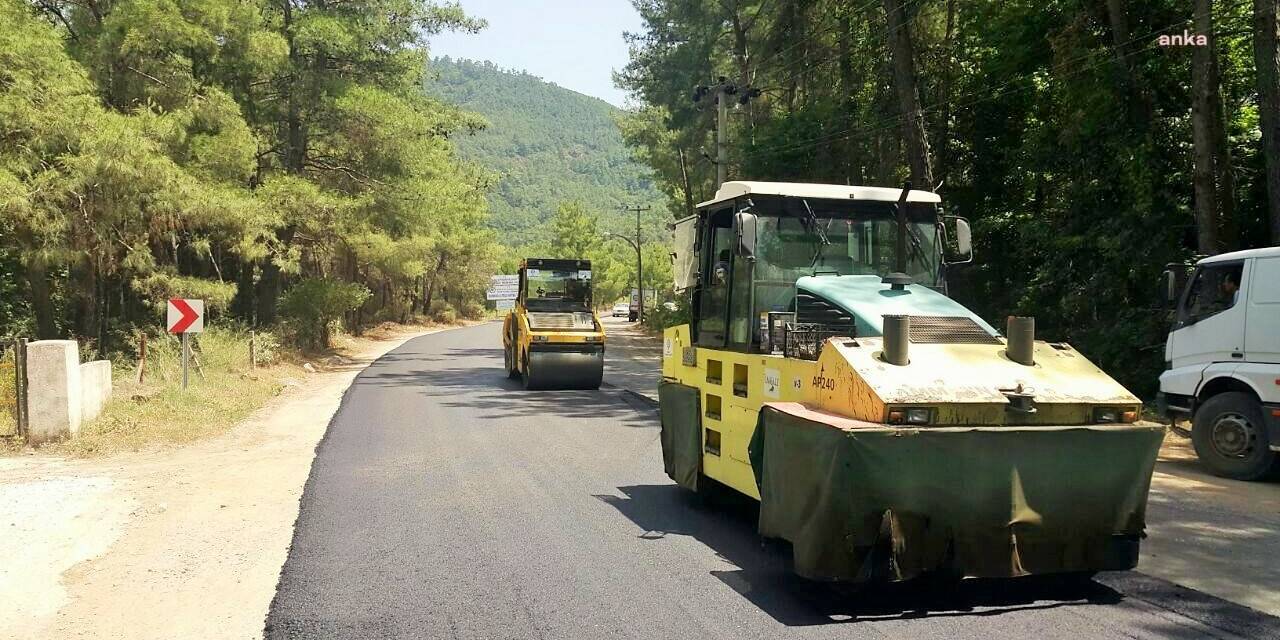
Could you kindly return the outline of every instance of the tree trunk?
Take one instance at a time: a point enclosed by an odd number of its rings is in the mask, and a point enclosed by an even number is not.
[[[263,327],[273,324],[276,319],[276,313],[280,291],[280,269],[271,258],[265,258],[261,264],[261,274],[257,284],[257,293],[256,326]]]
[[[41,339],[54,339],[58,337],[53,312],[47,273],[47,266],[43,257],[37,254],[27,259],[25,265],[26,277],[36,324],[37,337]]]
[[[1270,225],[1270,244],[1280,246],[1280,52],[1277,45],[1278,15],[1280,11],[1280,0],[1254,0],[1254,50],[1259,98],[1260,126],[1262,134],[1262,150],[1265,160],[1265,179]]]
[[[1211,58],[1211,83],[1214,88],[1215,98],[1211,105],[1213,109],[1211,127],[1214,156],[1215,175],[1217,187],[1216,202],[1218,206],[1219,240],[1220,246],[1225,252],[1240,249],[1240,236],[1238,222],[1236,218],[1235,185],[1233,165],[1226,130],[1226,120],[1223,96],[1220,89],[1221,84],[1215,36],[1210,35],[1209,45]]]
[[[1192,94],[1193,172],[1194,208],[1198,234],[1198,251],[1202,254],[1211,255],[1219,253],[1217,209],[1215,198],[1215,170],[1212,127],[1213,102],[1216,98],[1216,89],[1212,83],[1212,54],[1208,46],[1194,46],[1192,52]],[[1211,0],[1195,0],[1193,25],[1197,34],[1208,34],[1212,28],[1210,9]]]
[[[938,161],[936,176],[940,184],[946,183],[951,163],[950,141],[951,107],[951,90],[956,63],[954,53],[955,40],[956,4],[955,0],[947,0],[946,7],[947,14],[943,48],[945,59],[938,99],[943,103],[938,125],[940,134],[939,140]]]
[[[1106,0],[1106,8],[1109,25],[1111,30],[1114,54],[1123,74],[1125,87],[1130,96],[1127,111],[1131,124],[1145,132],[1149,130],[1154,117],[1154,106],[1151,98],[1134,65],[1133,57],[1133,41],[1130,31],[1125,0]]]
[[[856,103],[854,97],[854,75],[852,63],[850,42],[852,25],[850,17],[845,13],[841,13],[839,20],[840,31],[838,41],[839,71],[842,102],[843,127],[846,133],[843,160],[845,179],[846,184],[852,184],[855,171],[854,137],[853,132],[856,121]]]
[[[906,13],[903,0],[883,0],[883,6],[886,13],[888,38],[893,65],[893,78],[903,122],[904,133],[912,182],[915,188],[932,190],[934,185],[932,165],[923,114],[920,105],[916,74],[914,67],[914,50],[909,25],[909,17]]]
[[[98,334],[98,302],[99,288],[97,284],[96,267],[91,260],[86,259],[81,261],[72,268],[72,276],[76,284],[78,302],[75,329],[78,338],[92,338]]]
[[[297,95],[297,87],[300,83],[298,77],[303,71],[304,62],[301,57],[299,48],[293,40],[292,17],[292,4],[294,0],[283,0],[283,32],[289,46],[290,76],[286,81],[287,86],[285,99],[287,106],[286,126],[287,130],[282,163],[286,170],[295,174],[301,174],[305,166],[306,154],[306,134],[301,117],[301,105],[302,97]]]
[[[428,314],[431,314],[431,305],[436,289],[436,281],[446,267],[447,259],[446,255],[441,255],[438,260],[436,267],[426,280],[424,295],[424,305]]]
[[[298,77],[302,72],[303,61],[299,49],[293,41],[292,16],[293,0],[283,0],[282,5],[283,26],[282,31],[289,46],[289,75],[284,81],[284,97],[287,107],[285,140],[281,163],[285,170],[294,174],[302,174],[305,168],[306,154],[306,132],[301,119],[301,107],[302,97],[297,95]],[[274,324],[281,287],[281,270],[269,256],[261,265],[261,275],[258,283],[257,310],[257,321],[259,326]],[[295,233],[295,228],[287,227],[276,231],[280,245],[287,250]]]

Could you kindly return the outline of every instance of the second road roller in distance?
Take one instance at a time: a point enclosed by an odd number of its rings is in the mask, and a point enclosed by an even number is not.
[[[796,572],[808,578],[859,583],[904,580],[925,574],[958,577],[1011,577],[1032,574],[1069,574],[1076,578],[1136,566],[1151,476],[1165,428],[1137,423],[1142,403],[1067,343],[1036,341],[1031,318],[1011,318],[1007,336],[946,295],[946,265],[969,260],[969,223],[940,213],[940,198],[932,192],[857,186],[729,181],[692,216],[675,224],[676,288],[690,293],[691,322],[665,330],[659,393],[664,467],[677,484],[694,490],[723,485],[760,501],[759,532],[791,542]]]
[[[510,377],[521,378],[526,389],[598,389],[602,381],[604,361],[605,335],[603,326],[593,310],[591,265],[589,260],[530,258],[523,261],[519,270],[519,289],[515,306],[504,320],[503,337],[505,366]]]

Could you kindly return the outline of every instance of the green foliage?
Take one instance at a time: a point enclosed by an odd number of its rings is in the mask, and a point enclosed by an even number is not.
[[[669,308],[664,304],[659,304],[655,308],[646,310],[644,321],[644,326],[652,331],[659,332],[667,328],[687,324],[691,321],[691,314],[686,302],[682,300],[678,302],[672,302],[674,309]]]
[[[620,207],[637,204],[654,205],[645,222],[664,221],[669,217],[660,205],[663,199],[650,180],[648,169],[630,158],[615,121],[624,113],[604,101],[553,85],[527,73],[504,70],[488,62],[457,60],[446,57],[433,60],[430,66],[435,76],[424,83],[427,93],[482,115],[489,125],[471,135],[456,138],[460,155],[496,173],[497,182],[489,197],[493,227],[513,245],[529,245],[553,240],[547,223],[563,201],[576,201],[598,214],[600,227],[608,231],[624,231],[635,222]]]
[[[487,225],[487,174],[455,157],[449,135],[480,126],[479,119],[422,94],[425,38],[445,29],[480,29],[456,4],[437,5],[427,0],[382,0],[338,5],[258,0],[139,0],[92,4],[0,0],[0,212],[0,335],[33,331],[42,337],[77,336],[105,351],[126,348],[133,329],[150,327],[164,298],[177,296],[205,298],[209,308],[259,326],[272,323],[279,296],[295,282],[344,280],[378,293],[345,319],[353,331],[375,317],[405,319],[442,297],[460,307],[481,288],[495,258]]]
[[[557,208],[551,221],[552,235],[550,258],[580,259],[593,254],[600,245],[600,235],[597,217],[588,213],[580,202],[563,202]]]
[[[281,312],[288,319],[299,343],[304,346],[316,348],[328,348],[330,344],[332,325],[337,322],[347,313],[363,305],[373,295],[363,284],[319,279],[305,279],[293,286],[281,299]]]

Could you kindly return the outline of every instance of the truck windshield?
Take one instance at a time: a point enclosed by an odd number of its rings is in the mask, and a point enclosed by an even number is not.
[[[526,269],[527,290],[525,307],[531,311],[563,312],[589,311],[591,303],[590,271],[538,269]]]

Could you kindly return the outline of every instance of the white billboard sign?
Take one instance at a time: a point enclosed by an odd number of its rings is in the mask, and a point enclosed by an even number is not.
[[[491,281],[486,294],[486,299],[491,301],[506,300],[514,300],[518,297],[519,275],[496,275],[491,277]]]

